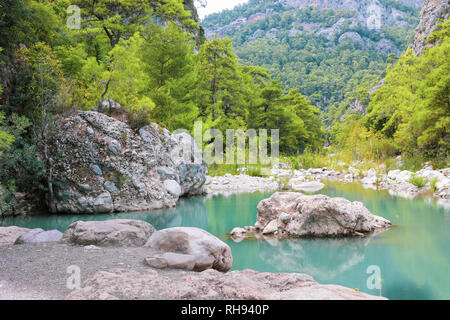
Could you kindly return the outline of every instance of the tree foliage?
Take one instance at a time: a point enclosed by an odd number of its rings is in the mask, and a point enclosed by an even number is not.
[[[427,49],[421,56],[417,57],[409,50],[399,59],[398,63],[388,68],[384,85],[374,93],[368,109],[369,114],[366,119],[366,125],[375,132],[379,132],[393,140],[402,152],[413,154],[418,152],[423,153],[429,158],[447,158],[449,150],[450,128],[450,40],[449,35],[450,23],[447,19],[438,29],[432,37],[433,41],[439,40],[435,46]]]

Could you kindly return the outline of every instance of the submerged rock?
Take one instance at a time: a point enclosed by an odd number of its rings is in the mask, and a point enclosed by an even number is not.
[[[199,151],[192,138],[187,134],[174,135],[167,130],[155,124],[148,125],[135,132],[126,123],[98,112],[78,111],[65,118],[59,116],[55,120],[55,134],[50,152],[54,165],[54,175],[53,180],[54,198],[47,197],[49,210],[58,213],[101,213],[143,211],[175,206],[179,198],[184,195],[199,195],[205,192],[204,186],[207,171],[206,164],[200,160],[194,162],[194,154]]]
[[[298,193],[292,193],[277,193],[268,199],[261,201],[258,206],[258,215],[256,224],[252,231],[259,232],[262,230],[262,234],[266,235],[273,234],[280,238],[313,237],[342,237],[365,236],[370,234],[388,229],[392,224],[384,218],[373,215],[361,202],[351,202],[343,198],[332,198],[322,195],[317,195],[309,196]]]
[[[293,179],[290,183],[291,183],[291,188],[296,191],[311,192],[316,192],[322,190],[325,186],[326,185],[318,181],[304,182]]]
[[[35,243],[46,242],[58,242],[62,240],[63,235],[60,231],[56,230],[44,231],[43,229],[37,228],[38,229],[33,229],[23,234],[18,238],[17,239],[14,244],[18,245],[19,244]]]
[[[149,239],[145,246],[163,253],[160,255],[156,255],[147,259],[146,264],[152,266],[156,263],[156,265],[165,265],[169,267],[189,270],[202,271],[210,268],[225,272],[231,269],[233,260],[230,247],[222,241],[209,233],[201,229],[195,228],[178,227],[161,230],[154,233]],[[181,255],[166,254],[168,253],[176,253]]]
[[[384,300],[385,298],[370,295],[351,289],[335,285],[320,285],[310,276],[303,274],[287,274],[262,273],[252,270],[234,271],[227,273],[222,273],[215,270],[209,270],[199,273],[164,273],[154,270],[143,273],[131,270],[118,269],[98,272],[86,282],[82,289],[74,291],[67,296],[66,300],[114,300],[123,299],[156,300],[160,299],[175,300],[297,300]]]
[[[143,246],[151,235],[155,232],[155,228],[150,224],[144,221],[138,220],[134,220],[116,219],[118,220],[98,221],[86,221],[88,222],[79,221],[71,224],[65,232],[63,238],[64,241],[74,244],[86,246],[92,245],[97,246],[127,246],[132,247]]]

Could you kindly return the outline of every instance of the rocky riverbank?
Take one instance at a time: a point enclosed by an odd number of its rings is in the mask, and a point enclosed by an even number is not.
[[[170,299],[193,300],[213,299],[268,300],[308,300],[312,299],[335,300],[361,300],[384,299],[340,286],[319,284],[311,277],[305,274],[263,273],[251,270],[224,272],[231,268],[231,252],[226,244],[203,230],[190,228],[176,228],[157,231],[143,221],[114,220],[103,222],[76,222],[65,232],[62,241],[54,242],[37,242],[18,244],[16,238],[31,231],[14,227],[0,228],[0,240],[4,241],[0,248],[0,299],[22,299],[31,300],[54,299],[89,300],[145,300]],[[186,258],[188,256],[194,257],[195,261],[202,263],[202,267],[197,271]],[[76,284],[73,280],[73,270],[78,270],[81,282],[80,288],[76,288]]]
[[[324,181],[336,181],[344,183],[361,183],[364,188],[371,188],[377,190],[387,190],[393,195],[408,198],[413,198],[420,195],[435,197],[443,205],[450,205],[450,168],[434,171],[432,167],[426,167],[417,172],[413,172],[405,170],[392,170],[387,172],[379,168],[375,169],[363,170],[351,166],[344,170],[335,170],[328,168],[317,168],[296,170],[286,169],[273,169],[268,172],[266,177],[254,177],[243,174],[237,175],[228,174],[224,176],[214,177],[207,177],[206,182],[207,191],[209,195],[240,193],[248,193],[260,191],[269,192],[280,190],[288,191],[313,192],[319,191],[325,187]]]

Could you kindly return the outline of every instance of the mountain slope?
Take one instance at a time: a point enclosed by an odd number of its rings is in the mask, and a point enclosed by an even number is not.
[[[340,151],[350,153],[354,157],[366,157],[385,160],[390,157],[396,157],[401,154],[404,162],[411,168],[421,168],[423,162],[429,161],[433,167],[441,168],[450,166],[450,74],[450,2],[446,0],[425,0],[420,16],[420,21],[414,40],[407,50],[387,67],[379,85],[364,94],[369,98],[364,101],[357,100],[353,95],[340,105],[341,116],[337,117],[329,134],[330,143]],[[350,106],[358,104],[368,113],[364,117]]]
[[[211,38],[215,35],[222,37],[228,36],[232,38],[238,56],[244,64],[260,65],[268,69],[273,75],[278,76],[285,85],[285,89],[297,87],[316,105],[323,110],[329,110],[331,106],[336,106],[346,98],[346,93],[351,92],[361,83],[367,83],[368,87],[376,83],[386,66],[386,59],[390,53],[399,56],[411,40],[417,23],[422,0],[359,0],[251,0],[246,4],[206,17],[202,24],[206,31],[206,36]]]

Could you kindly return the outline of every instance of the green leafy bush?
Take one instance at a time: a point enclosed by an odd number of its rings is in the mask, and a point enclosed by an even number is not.
[[[431,190],[432,190],[434,194],[435,193],[437,192],[437,188],[436,183],[437,185],[438,180],[439,179],[435,178],[430,182]]]
[[[429,181],[429,180],[423,177],[415,175],[413,175],[409,181],[412,184],[418,188],[423,188]]]

